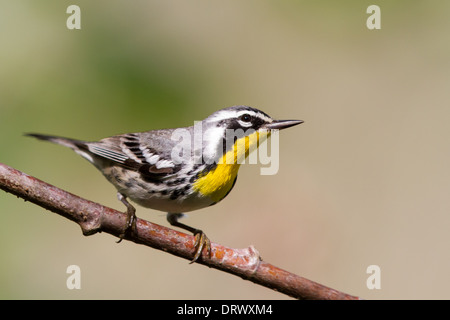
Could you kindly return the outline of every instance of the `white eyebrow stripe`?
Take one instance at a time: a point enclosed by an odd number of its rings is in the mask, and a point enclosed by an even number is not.
[[[242,115],[243,114],[249,114],[253,116],[263,116],[262,114],[254,112],[255,111],[249,110],[242,110],[238,111],[234,110],[224,110],[215,114],[207,120],[218,121],[229,119],[236,118]]]
[[[218,113],[214,114],[215,115],[211,117],[207,120],[218,121],[232,118],[236,116],[236,111],[228,110],[224,111],[222,111]]]
[[[244,114],[249,114],[253,116],[256,116],[257,114],[256,112],[247,110],[242,110],[238,112],[237,111],[236,116],[238,116],[238,117]]]

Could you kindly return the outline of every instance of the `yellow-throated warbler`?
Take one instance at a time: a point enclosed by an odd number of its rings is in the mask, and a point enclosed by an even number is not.
[[[118,190],[118,198],[127,208],[127,223],[119,241],[129,232],[135,232],[136,217],[134,207],[128,202],[127,198],[145,207],[168,212],[167,219],[170,224],[192,232],[196,238],[193,262],[197,260],[205,247],[210,255],[210,241],[202,231],[178,222],[185,212],[200,209],[214,204],[225,198],[234,186],[242,160],[275,130],[283,129],[302,123],[302,120],[275,120],[262,111],[246,106],[232,106],[218,111],[193,126],[184,128],[155,130],[145,132],[124,134],[105,138],[95,143],[40,134],[26,134],[42,140],[47,140],[70,148],[95,165]]]

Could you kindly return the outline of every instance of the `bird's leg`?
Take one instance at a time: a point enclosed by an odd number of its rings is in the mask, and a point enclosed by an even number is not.
[[[135,234],[136,228],[136,217],[135,213],[136,209],[129,203],[124,195],[120,193],[117,193],[118,199],[126,206],[127,210],[126,215],[127,213],[127,218],[125,227],[123,231],[119,236],[119,241],[118,239],[117,243],[120,243],[127,234],[132,233],[130,234]]]
[[[194,263],[200,256],[204,248],[206,248],[208,256],[211,257],[211,246],[210,241],[206,235],[202,230],[191,227],[177,221],[179,218],[183,217],[183,213],[167,213],[167,221],[172,225],[184,229],[193,233],[195,238],[195,242],[194,246],[195,248],[194,257],[190,263]]]

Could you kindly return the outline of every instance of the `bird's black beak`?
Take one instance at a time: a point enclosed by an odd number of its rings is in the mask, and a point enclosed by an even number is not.
[[[299,120],[274,120],[272,123],[265,125],[265,128],[269,130],[277,129],[279,130],[287,128],[303,123],[305,121]]]

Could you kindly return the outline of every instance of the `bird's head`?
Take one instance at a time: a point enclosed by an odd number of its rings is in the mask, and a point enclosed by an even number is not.
[[[280,130],[303,123],[303,120],[276,120],[271,117],[262,111],[248,106],[232,106],[215,112],[202,121],[203,139],[203,156],[216,161],[221,161],[228,164],[232,161],[234,163],[240,163],[247,157],[249,153],[257,148],[262,142],[268,138],[273,130]]]

